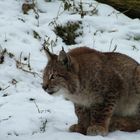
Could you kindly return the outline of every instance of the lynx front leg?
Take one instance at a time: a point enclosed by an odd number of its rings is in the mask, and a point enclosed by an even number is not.
[[[75,112],[78,118],[78,124],[75,124],[73,125],[68,129],[72,132],[78,132],[84,134],[86,134],[87,127],[89,126],[90,120],[90,113],[89,115],[90,111],[90,110],[84,107],[79,106],[75,104]]]
[[[90,125],[87,130],[87,135],[99,135],[106,136],[108,133],[109,126],[112,115],[116,104],[116,101],[115,96],[111,95],[113,96],[108,96],[104,101],[104,103],[92,106],[90,114],[91,114],[91,118]]]

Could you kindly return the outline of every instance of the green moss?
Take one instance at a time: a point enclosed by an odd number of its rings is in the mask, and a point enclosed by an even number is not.
[[[79,21],[77,22],[69,22],[65,25],[63,26],[61,25],[57,25],[54,30],[54,31],[57,35],[63,39],[63,43],[64,42],[68,45],[76,44],[75,40],[76,38],[77,37],[81,35],[82,35],[82,31],[78,30],[80,31],[77,30],[81,28],[81,24],[83,24]]]
[[[139,41],[140,41],[140,36],[134,36],[134,40]]]

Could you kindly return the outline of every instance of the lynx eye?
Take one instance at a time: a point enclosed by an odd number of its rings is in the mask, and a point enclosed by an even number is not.
[[[58,76],[55,74],[50,74],[49,79],[51,80],[56,78]]]

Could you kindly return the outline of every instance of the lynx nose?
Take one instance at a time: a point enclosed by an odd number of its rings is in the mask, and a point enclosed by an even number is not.
[[[42,88],[46,91],[48,87],[48,85],[43,86],[45,85],[43,85]]]

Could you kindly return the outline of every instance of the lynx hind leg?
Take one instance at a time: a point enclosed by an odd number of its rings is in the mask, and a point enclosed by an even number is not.
[[[109,128],[110,133],[111,132],[117,130],[129,132],[133,132],[138,130],[139,128],[140,130],[140,117],[136,116],[128,117],[129,116],[125,117],[117,116],[112,116],[111,121]]]
[[[75,104],[75,112],[78,118],[78,123],[71,126],[69,129],[70,132],[76,132],[84,134],[86,134],[87,129],[89,125],[90,119],[90,112],[87,108],[79,106]]]

